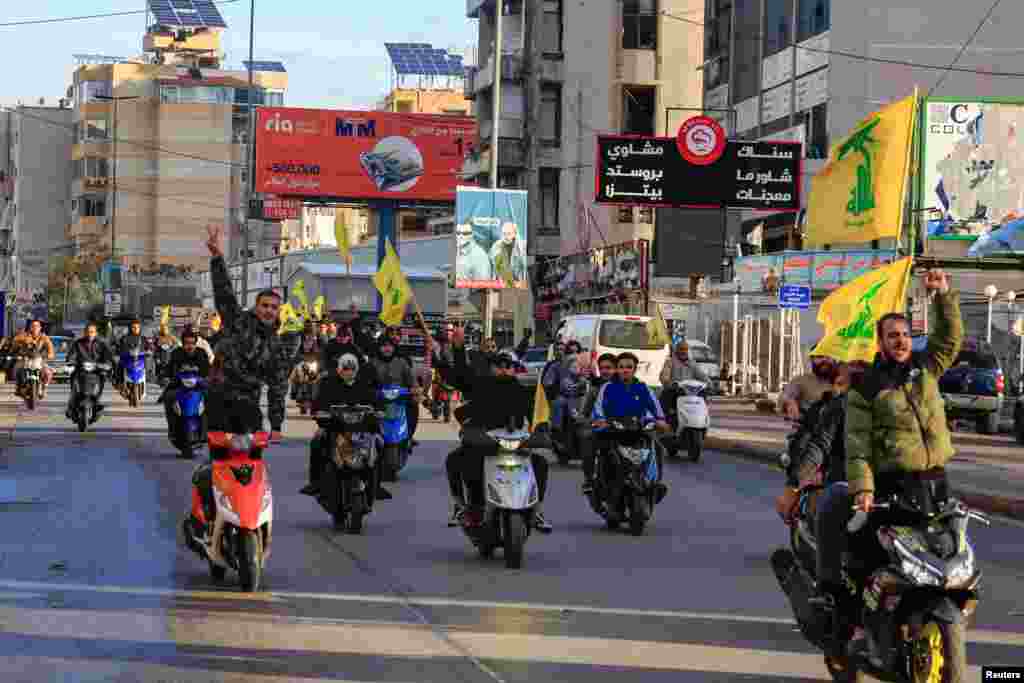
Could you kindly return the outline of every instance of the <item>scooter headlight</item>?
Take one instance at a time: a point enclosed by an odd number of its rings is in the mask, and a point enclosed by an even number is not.
[[[938,586],[943,584],[946,578],[943,571],[933,566],[918,556],[898,538],[893,538],[892,543],[901,560],[901,571],[909,578],[921,585],[927,585]]]
[[[393,401],[398,398],[400,393],[398,389],[386,389],[382,391],[382,395],[385,399],[389,401]]]
[[[499,439],[498,444],[500,449],[506,451],[516,451],[520,448],[523,441],[519,440],[503,439]]]
[[[182,385],[186,388],[194,388],[197,383],[197,378],[186,378],[182,379]]]

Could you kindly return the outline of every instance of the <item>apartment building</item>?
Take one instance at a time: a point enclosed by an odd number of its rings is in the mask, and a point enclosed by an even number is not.
[[[155,17],[143,39],[145,56],[115,63],[81,65],[75,70],[68,96],[73,103],[73,132],[71,202],[66,236],[82,249],[90,241],[97,249],[112,250],[125,266],[153,267],[166,264],[198,267],[207,261],[203,240],[208,223],[229,225],[229,246],[235,256],[245,218],[243,206],[248,176],[248,65],[233,71],[222,66],[221,26],[176,26],[171,16]],[[287,84],[287,73],[279,62],[254,62],[254,104],[282,105]]]
[[[478,120],[482,151],[469,171],[486,184],[490,165],[490,137],[494,124],[499,126],[498,161],[500,187],[529,189],[529,252],[533,257],[577,253],[601,245],[653,237],[655,217],[652,209],[608,208],[594,205],[596,135],[603,134],[674,135],[679,123],[702,106],[703,28],[672,17],[702,17],[705,0],[621,0],[592,3],[572,3],[561,0],[506,0],[502,26],[502,55],[495,59],[495,0],[467,0],[467,16],[479,19],[479,66],[469,69],[465,87]],[[499,121],[495,124],[491,95],[497,69],[502,80]]]

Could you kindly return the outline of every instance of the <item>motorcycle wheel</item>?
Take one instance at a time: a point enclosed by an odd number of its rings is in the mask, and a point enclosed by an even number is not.
[[[212,579],[217,582],[220,582],[224,580],[226,576],[226,568],[216,564],[210,560],[207,560],[210,574]]]
[[[238,561],[238,571],[242,590],[246,592],[256,592],[259,588],[262,576],[262,569],[260,541],[255,531],[249,530],[239,530],[238,543],[239,556]]]
[[[351,496],[351,504],[348,516],[348,522],[347,529],[349,533],[356,534],[362,533],[364,524],[364,518],[367,513],[364,493],[356,493]]]
[[[702,455],[704,436],[703,430],[691,430],[688,435],[688,451],[689,459],[694,463],[699,462]]]
[[[968,680],[967,671],[965,626],[961,624],[951,624],[929,621],[922,628],[921,637],[914,642],[911,649],[910,664],[911,682],[916,683],[957,683]]]
[[[299,409],[300,415],[306,415],[307,412],[305,404],[301,403],[299,405]]]
[[[35,410],[36,392],[36,387],[33,385],[29,385],[26,392],[25,397],[27,409],[31,411]]]
[[[79,407],[77,426],[79,431],[84,433],[89,425],[91,420],[91,406],[87,403]]]
[[[825,664],[834,683],[864,683],[866,680],[865,674],[855,669],[851,668],[848,659],[844,658],[834,658],[829,656],[825,656]]]
[[[382,454],[383,460],[383,480],[389,482],[396,482],[398,478],[398,472],[400,468],[400,444],[389,444],[384,446]]]
[[[631,499],[629,524],[631,534],[635,536],[640,536],[644,534],[646,523],[650,515],[650,507],[649,502],[646,496],[634,494]]]
[[[522,566],[524,546],[526,541],[527,531],[524,515],[514,512],[507,512],[505,515],[504,552],[506,568],[513,569],[518,569]]]
[[[181,459],[185,459],[189,460],[193,459],[194,455],[193,449],[193,445],[183,438],[180,445],[178,457]]]
[[[137,385],[133,384],[129,384],[127,390],[127,397],[130,409],[137,407],[138,403],[137,392],[136,394]]]

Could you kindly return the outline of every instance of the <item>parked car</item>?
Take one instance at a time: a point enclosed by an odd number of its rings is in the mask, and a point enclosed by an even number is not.
[[[540,374],[547,362],[548,351],[548,347],[544,346],[534,346],[527,349],[526,353],[518,358],[524,364],[525,371],[518,375],[518,379],[524,386],[535,387],[539,379]]]
[[[54,370],[53,382],[68,382],[73,368],[67,364],[67,354],[74,340],[70,337],[60,336],[52,336],[51,340],[53,344],[55,356],[54,360],[49,361],[49,366]]]
[[[975,421],[978,434],[994,434],[999,432],[1001,413],[1005,397],[1005,377],[998,360],[990,345],[982,340],[969,337],[964,340],[959,354],[951,368],[944,373],[939,382],[939,388],[945,400],[947,418],[954,420],[961,419]],[[922,335],[914,338],[912,348],[916,351],[924,350],[928,338]]]

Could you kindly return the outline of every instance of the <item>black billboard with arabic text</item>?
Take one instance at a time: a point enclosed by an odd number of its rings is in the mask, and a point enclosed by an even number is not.
[[[607,204],[686,208],[726,208],[799,212],[802,153],[802,144],[791,142],[749,141],[729,140],[721,157],[713,163],[702,165],[691,164],[681,156],[674,138],[625,136],[597,136],[596,203]]]

